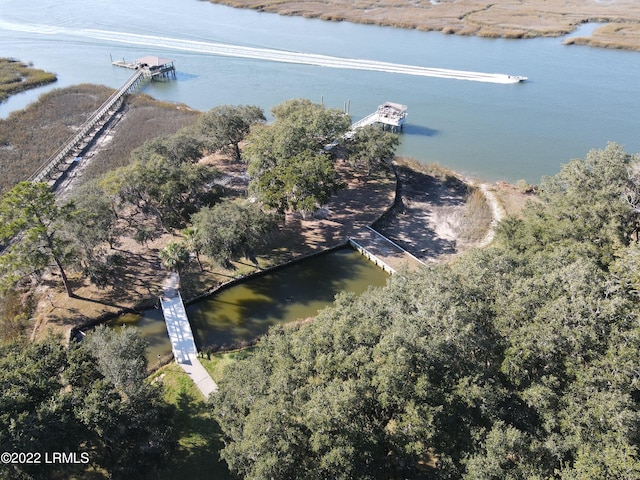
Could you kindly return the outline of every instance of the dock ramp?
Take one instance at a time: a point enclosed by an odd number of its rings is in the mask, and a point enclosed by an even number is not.
[[[192,331],[180,293],[175,289],[168,289],[161,298],[161,305],[175,360],[191,378],[206,399],[212,393],[218,390],[217,384],[213,380],[197,358],[197,351]]]

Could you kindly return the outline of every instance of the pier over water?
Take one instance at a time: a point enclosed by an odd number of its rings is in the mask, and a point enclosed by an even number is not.
[[[112,61],[112,65],[129,69],[141,71],[144,77],[154,79],[171,77],[175,79],[176,77],[174,64],[173,60],[163,58],[156,56],[146,56],[138,59],[132,63],[122,60]]]
[[[27,179],[33,182],[42,182],[49,181],[54,187],[65,172],[82,159],[81,155],[84,150],[99,133],[107,122],[116,115],[122,105],[125,96],[136,90],[144,79],[175,78],[175,69],[173,61],[154,56],[145,56],[131,64],[124,61],[112,61],[113,65],[128,68],[135,71],[120,88],[111,95],[83,124],[73,136],[66,140],[62,146],[52,155]]]
[[[211,393],[218,391],[217,385],[211,378],[198,359],[198,354],[189,320],[180,294],[177,287],[179,282],[178,274],[173,274],[167,279],[161,301],[162,310],[176,363],[187,373],[198,388],[207,399]]]

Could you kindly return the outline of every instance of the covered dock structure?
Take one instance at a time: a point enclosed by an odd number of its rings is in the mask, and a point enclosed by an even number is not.
[[[345,137],[350,138],[354,134],[357,129],[376,123],[381,124],[384,128],[387,126],[394,131],[402,130],[402,126],[406,122],[408,106],[397,103],[391,102],[386,102],[378,106],[377,110],[364,118],[354,123]]]
[[[136,59],[133,63],[122,60],[112,61],[112,64],[116,66],[142,71],[144,76],[151,79],[167,77],[171,76],[175,79],[175,68],[173,60],[155,56],[149,55]]]

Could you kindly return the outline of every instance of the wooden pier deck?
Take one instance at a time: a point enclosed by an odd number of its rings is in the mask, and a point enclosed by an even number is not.
[[[354,136],[357,130],[376,123],[380,124],[386,129],[386,125],[394,131],[401,130],[406,120],[407,114],[407,106],[392,102],[386,102],[379,106],[376,111],[353,123],[350,128],[340,139],[349,139]],[[323,147],[327,152],[340,143],[339,139]]]
[[[133,62],[127,62],[124,58],[121,60],[112,61],[112,65],[124,68],[141,71],[144,77],[147,78],[155,79],[159,77],[167,77],[171,76],[174,78],[176,77],[174,64],[173,60],[163,58],[155,56],[146,56],[138,59]]]
[[[175,68],[172,60],[151,56],[147,56],[137,60],[135,64],[131,64],[124,61],[111,61],[115,65],[135,70],[125,83],[106,100],[85,122],[72,137],[66,140],[62,146],[52,155],[27,179],[33,182],[40,182],[49,181],[54,187],[59,177],[75,163],[84,148],[94,139],[106,122],[116,114],[122,104],[124,97],[136,89],[144,79],[173,76],[175,79]]]
[[[196,347],[192,331],[180,293],[174,286],[170,285],[165,290],[164,294],[161,298],[161,305],[174,356],[176,362],[191,378],[206,399],[212,393],[218,390],[217,384],[213,380],[198,360]]]
[[[416,270],[426,264],[404,249],[369,226],[365,226],[348,239],[349,243],[361,253],[390,274],[396,273],[396,271],[405,266],[410,270]]]
[[[379,106],[376,111],[351,125],[349,133],[345,136],[353,135],[357,129],[376,123],[382,124],[384,126],[388,126],[395,129],[399,128],[401,129],[406,120],[408,106],[392,102],[386,102]]]

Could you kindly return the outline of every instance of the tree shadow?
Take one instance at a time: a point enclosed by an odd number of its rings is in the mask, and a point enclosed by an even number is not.
[[[96,299],[82,296],[83,295],[73,294],[72,297],[74,299],[86,301],[103,305],[116,308],[123,309],[128,309],[128,307],[100,299]]]
[[[166,480],[180,478],[200,479],[211,478],[226,480],[231,478],[226,462],[219,457],[219,452],[224,446],[222,439],[222,430],[211,413],[211,405],[204,401],[198,401],[181,389],[175,403],[176,408],[174,424],[178,437],[188,439],[190,445],[186,448],[180,446],[177,454],[162,471],[157,474],[157,479]]]

